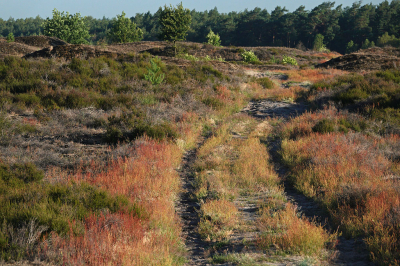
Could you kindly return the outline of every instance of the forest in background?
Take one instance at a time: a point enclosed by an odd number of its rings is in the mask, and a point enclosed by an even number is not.
[[[369,4],[363,5],[361,1],[353,3],[352,6],[343,7],[342,5],[335,7],[335,2],[324,2],[310,11],[301,6],[293,12],[289,12],[285,7],[278,6],[271,11],[259,8],[238,12],[220,13],[217,8],[207,11],[191,11],[192,20],[191,29],[188,33],[187,40],[195,42],[206,42],[206,36],[211,29],[221,36],[222,46],[282,46],[305,49],[313,47],[316,36],[320,34],[324,36],[323,42],[328,49],[344,53],[351,40],[354,44],[351,50],[368,46],[370,42],[378,43],[380,36],[386,35],[386,43],[399,44],[400,30],[400,0],[390,1],[384,1],[377,5]],[[42,24],[45,19],[38,16],[34,18],[16,19],[10,17],[7,21],[0,18],[0,35],[5,37],[12,32],[16,37],[21,36],[41,35],[43,31]],[[156,13],[138,13],[130,18],[144,33],[143,40],[148,41],[158,40],[160,7]],[[91,36],[91,44],[108,43],[107,35],[115,18],[104,18],[99,19],[87,16],[85,20]]]

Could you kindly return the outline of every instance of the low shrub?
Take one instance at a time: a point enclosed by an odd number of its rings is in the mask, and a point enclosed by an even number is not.
[[[259,60],[257,56],[255,55],[253,51],[248,51],[245,50],[241,53],[241,57],[242,55],[244,61],[248,63],[255,63],[259,62]]]
[[[296,60],[296,59],[293,58],[288,56],[283,56],[282,63],[284,64],[288,64],[292,65],[297,66],[298,64]]]
[[[222,109],[225,105],[225,103],[221,100],[217,98],[213,97],[208,97],[202,100],[202,102],[206,105],[215,109],[218,110]]]
[[[335,125],[334,121],[328,120],[329,119],[324,119],[320,121],[312,128],[313,132],[324,133],[334,132],[335,130]]]
[[[264,78],[260,78],[256,79],[256,82],[262,86],[262,87],[266,89],[270,89],[274,87],[274,85],[273,81],[272,81],[267,77],[262,77]]]
[[[221,200],[211,200],[201,206],[200,211],[200,215],[201,219],[199,225],[199,232],[203,239],[207,239],[209,241],[220,241],[228,238],[230,234],[232,234],[234,228],[236,227],[238,211],[236,207],[233,203],[223,199]]]
[[[129,202],[125,196],[112,196],[108,192],[84,183],[79,184],[52,184],[42,181],[44,173],[31,163],[7,165],[3,163],[0,166],[0,189],[2,196],[0,200],[0,214],[2,218],[2,225],[0,229],[0,259],[8,261],[18,259],[27,256],[27,252],[32,252],[31,248],[36,247],[44,232],[55,232],[64,236],[72,232],[77,235],[82,234],[84,227],[83,223],[85,218],[92,214],[107,211],[113,213],[125,211],[134,215],[140,215],[139,209]],[[27,246],[28,237],[32,238]],[[27,228],[28,223],[32,226]],[[34,230],[29,232],[25,230]],[[27,234],[19,234],[23,232]]]
[[[332,242],[336,240],[336,235],[327,233],[322,226],[310,221],[305,218],[299,218],[297,215],[296,208],[290,204],[287,204],[283,210],[273,211],[268,208],[263,208],[262,213],[259,219],[259,225],[261,233],[257,241],[259,247],[265,250],[269,250],[271,246],[277,248],[279,252],[283,252],[289,254],[299,254],[313,256],[321,256],[321,255],[327,246],[332,246]]]

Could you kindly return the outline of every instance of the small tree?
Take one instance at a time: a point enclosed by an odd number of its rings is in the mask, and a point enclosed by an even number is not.
[[[206,37],[208,41],[208,44],[210,44],[214,46],[219,46],[217,47],[221,46],[221,42],[219,34],[215,34],[210,28],[210,31]]]
[[[357,51],[358,47],[357,43],[356,45],[352,40],[347,44],[346,49],[346,53],[351,53]]]
[[[323,43],[324,37],[322,34],[317,34],[314,41],[313,50],[321,52],[330,52],[330,50],[326,48],[325,44]]]
[[[362,49],[366,49],[372,47],[376,46],[374,45],[376,44],[372,41],[371,43],[367,38],[362,45],[361,48]]]
[[[128,18],[125,17],[125,12],[121,12],[123,13],[121,15],[117,15],[117,19],[114,19],[112,27],[108,35],[109,39],[113,42],[119,43],[123,43],[139,41],[143,39],[143,31],[139,28],[137,27],[135,23]]]
[[[7,42],[14,42],[15,40],[14,35],[11,31],[7,36],[6,38]]]
[[[395,47],[400,47],[400,39],[396,38],[395,35],[389,35],[386,31],[382,36],[378,37],[377,44],[379,46],[383,46],[381,47],[388,45]]]
[[[182,2],[176,7],[172,7],[172,5],[169,7],[165,5],[163,10],[161,12],[159,18],[160,28],[161,32],[159,36],[160,39],[168,41],[173,41],[175,49],[175,56],[176,54],[176,41],[185,40],[187,33],[190,28],[191,20],[190,10],[183,8]]]
[[[44,35],[49,36],[53,36],[61,39],[69,43],[73,44],[77,44],[88,43],[88,40],[90,37],[88,29],[85,24],[84,20],[78,12],[74,15],[67,13],[60,13],[57,9],[53,9],[53,18],[46,18],[42,25],[44,31]]]
[[[321,34],[317,34],[315,37],[314,41],[313,50],[318,51],[320,51],[322,47],[323,48],[325,47],[323,42],[324,38],[325,37]]]

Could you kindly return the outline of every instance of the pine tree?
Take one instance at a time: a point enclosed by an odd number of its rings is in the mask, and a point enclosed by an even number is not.
[[[66,15],[64,12],[60,13],[57,9],[53,9],[53,18],[46,18],[42,25],[44,30],[44,35],[49,36],[53,36],[61,39],[69,43],[74,44],[78,44],[87,43],[90,36],[87,26],[85,24],[84,18],[81,17],[80,13],[76,13],[75,15],[69,14],[67,11]]]
[[[135,23],[130,20],[130,19],[125,17],[125,12],[121,12],[123,13],[121,15],[117,15],[117,19],[114,19],[113,25],[110,32],[109,32],[108,36],[111,41],[117,43],[125,43],[137,41],[141,40],[143,37],[143,31],[139,28],[137,27]]]
[[[186,40],[187,33],[190,28],[191,20],[190,10],[183,8],[182,2],[176,7],[172,7],[172,5],[169,7],[165,5],[163,10],[161,12],[159,17],[159,21],[161,28],[161,33],[159,36],[162,40],[173,41],[175,49],[175,56],[176,54],[176,41]]]

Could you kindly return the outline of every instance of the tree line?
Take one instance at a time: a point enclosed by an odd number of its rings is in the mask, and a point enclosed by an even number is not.
[[[344,7],[340,5],[335,8],[335,2],[324,2],[311,10],[306,10],[303,5],[291,13],[284,7],[278,6],[271,11],[259,8],[238,12],[220,13],[217,8],[207,11],[190,10],[191,19],[190,28],[186,40],[196,42],[207,42],[207,36],[211,30],[220,36],[221,45],[228,46],[280,46],[314,49],[316,41],[319,48],[334,50],[343,53],[377,44],[383,45],[388,44],[396,45],[400,44],[400,0],[390,1],[384,1],[377,5],[369,4],[363,5],[361,1],[354,3],[350,6]],[[43,24],[46,20],[38,16],[34,18],[0,20],[0,35],[5,36],[11,33],[15,36],[27,36],[44,34]],[[161,6],[156,13],[138,13],[129,19],[141,30],[140,39],[147,40],[160,40],[161,29],[160,17],[164,12]],[[88,41],[94,44],[114,42],[110,34],[118,18],[104,18],[99,19],[88,16],[83,19],[90,35]]]

